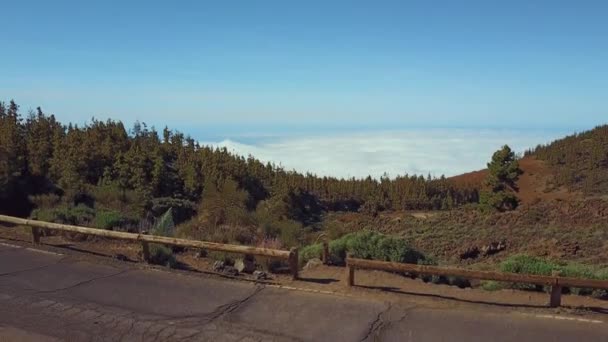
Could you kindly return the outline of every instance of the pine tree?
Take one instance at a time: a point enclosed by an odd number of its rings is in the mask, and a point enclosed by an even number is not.
[[[490,208],[502,211],[505,210],[512,210],[516,208],[519,201],[514,193],[518,191],[516,182],[522,172],[513,152],[508,145],[504,145],[501,149],[497,151],[493,154],[491,162],[487,163],[488,169],[488,174],[485,181],[486,189],[481,192],[480,203],[484,209]]]

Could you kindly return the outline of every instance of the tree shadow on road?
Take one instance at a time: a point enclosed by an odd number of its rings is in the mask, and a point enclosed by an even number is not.
[[[587,309],[591,311],[596,313],[608,315],[608,309],[599,307],[589,307],[585,309]]]
[[[126,255],[120,254],[102,253],[89,250],[82,249],[74,246],[74,245],[67,243],[61,244],[46,244],[49,246],[66,249],[77,252],[92,255],[103,257],[108,257],[117,259],[128,262],[137,263],[139,260],[134,260],[125,256]]]
[[[306,278],[302,277],[297,279],[300,281],[322,284],[328,284],[336,282],[340,282],[339,281],[338,279],[328,278]]]
[[[427,293],[413,292],[404,291],[400,289],[395,287],[385,286],[373,286],[357,285],[356,287],[364,288],[374,290],[379,290],[387,292],[430,298],[443,299],[451,300],[465,303],[478,304],[497,306],[504,307],[512,307],[535,308],[548,308],[544,305],[524,304],[515,304],[494,302],[490,301],[465,299],[447,295],[431,294]]]

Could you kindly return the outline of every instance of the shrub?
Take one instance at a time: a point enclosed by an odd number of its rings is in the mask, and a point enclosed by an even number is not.
[[[516,255],[507,259],[501,263],[500,268],[502,272],[527,274],[542,275],[551,275],[552,271],[560,269],[558,265],[540,258],[526,255]]]
[[[323,227],[323,231],[327,233],[328,237],[331,239],[337,239],[353,231],[353,228],[343,222],[330,221],[328,222],[324,222]]]
[[[552,274],[552,272],[559,269],[559,265],[540,258],[526,255],[515,255],[510,257],[501,263],[500,268],[501,272],[518,273],[524,274],[543,275],[548,276]],[[509,286],[511,288],[525,290],[530,290],[541,291],[546,288],[541,285],[521,284],[514,283]]]
[[[279,238],[284,246],[296,246],[300,245],[300,241],[302,238],[303,228],[301,223],[291,220],[284,220],[280,222],[280,229]]]
[[[468,279],[456,276],[448,276],[447,279],[447,284],[461,288],[466,288],[471,287],[471,283]]]
[[[115,184],[105,184],[92,188],[92,193],[95,200],[95,207],[111,210],[116,210],[130,215],[136,217],[140,217],[145,213],[145,209],[147,202],[143,195],[134,190],[121,189]]]
[[[299,252],[299,260],[301,264],[304,264],[309,260],[316,258],[321,258],[322,256],[322,252],[323,248],[321,243],[315,243],[317,244],[313,244],[303,247]]]
[[[255,216],[258,229],[258,235],[269,238],[279,238],[284,246],[298,246],[302,242],[305,231],[302,223],[294,220],[276,217],[276,215],[272,215],[263,210],[257,210]]]
[[[168,209],[156,222],[150,233],[154,235],[165,236],[173,236],[175,227],[172,214],[172,209]]]
[[[168,197],[161,198],[156,198],[151,201],[151,212],[156,216],[166,213],[171,208],[174,221],[177,224],[184,222],[191,218],[195,214],[196,210],[196,206],[194,202],[188,200]]]
[[[177,262],[173,254],[173,250],[163,245],[155,244],[150,244],[150,255],[149,262],[155,264],[167,266],[173,268],[177,266]],[[156,222],[150,234],[164,236],[173,236],[174,223],[172,217],[171,208],[156,221]]]
[[[483,290],[490,291],[496,291],[500,290],[504,288],[504,285],[500,282],[490,280],[488,281],[482,281],[480,285],[480,286]]]
[[[285,269],[289,266],[287,262],[283,260],[279,260],[271,258],[259,256],[254,259],[256,259],[256,263],[262,267],[263,269],[272,272],[274,272]],[[255,242],[255,246],[259,248],[279,249],[284,249],[284,246],[279,238],[272,238],[266,237]],[[303,259],[300,257],[300,262]]]
[[[30,201],[38,208],[43,209],[48,209],[53,208],[59,206],[62,202],[62,197],[58,195],[53,193],[47,194],[41,194],[29,197]]]
[[[124,217],[121,213],[114,211],[98,211],[95,217],[93,222],[93,226],[97,228],[110,230],[119,227],[121,227],[127,224],[133,224],[136,220],[130,219],[132,218]]]
[[[349,251],[354,257],[370,259],[407,263],[417,263],[419,259],[424,259],[423,255],[410,247],[405,240],[371,231],[364,230],[364,231],[348,234],[334,242],[334,249],[340,253],[340,255],[344,255]],[[330,253],[332,248],[332,243],[330,243]]]
[[[515,255],[502,262],[500,266],[501,271],[505,272],[538,275],[551,275],[553,271],[558,271],[561,276],[566,277],[593,279],[608,279],[608,272],[605,270],[597,270],[592,267],[585,265],[573,263],[565,264],[560,264],[546,260],[541,258],[524,255]],[[595,293],[593,289],[575,288],[570,288],[567,290],[574,294],[581,295],[587,295]],[[512,284],[512,288],[534,289],[539,290],[543,288],[542,286],[535,286],[520,284]]]
[[[63,206],[52,209],[37,209],[32,212],[31,217],[32,219],[51,222],[74,225],[88,225],[95,218],[95,210],[85,205],[81,204],[75,207]]]
[[[579,264],[567,264],[567,265],[559,267],[560,275],[566,277],[580,278],[593,279],[600,279],[599,274],[596,274],[593,269],[587,266]]]
[[[171,249],[163,245],[155,244],[151,244],[149,247],[150,256],[149,257],[149,262],[153,264],[161,265],[166,266],[171,268],[175,268],[177,266],[177,262],[173,254]]]
[[[420,278],[425,282],[430,282],[435,284],[444,283],[446,282],[445,277],[444,277],[440,275],[421,275]],[[438,263],[436,259],[432,257],[426,257],[423,259],[419,259],[417,262],[418,265],[425,265],[434,266],[438,265]]]
[[[333,263],[343,263],[347,253],[350,252],[354,257],[368,259],[407,263],[418,263],[419,260],[425,260],[424,256],[419,252],[410,247],[405,240],[371,231],[366,230],[348,234],[338,239],[330,241],[329,246],[330,257]],[[301,254],[301,259],[305,262],[311,258],[315,258],[321,256],[321,244],[314,244],[303,248]]]

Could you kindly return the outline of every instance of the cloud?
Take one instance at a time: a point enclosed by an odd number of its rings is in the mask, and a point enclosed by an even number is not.
[[[244,156],[252,155],[264,162],[273,162],[282,166],[286,169],[302,172],[309,171],[321,176],[352,177],[379,177],[386,172],[390,177],[406,174],[430,174],[434,176],[446,175],[450,176],[484,168],[492,153],[503,145],[508,143],[517,153],[541,143],[546,143],[563,135],[559,132],[500,130],[448,129],[417,129],[385,132],[364,132],[335,134],[263,137],[256,139],[247,138],[247,143],[238,142],[238,138],[228,139],[218,142],[202,142],[203,144],[218,147],[225,147],[231,152]]]

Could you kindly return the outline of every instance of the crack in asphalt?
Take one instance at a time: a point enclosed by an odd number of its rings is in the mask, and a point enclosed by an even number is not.
[[[152,339],[152,341],[157,341],[159,339],[160,335],[163,331],[169,327],[169,325],[166,325],[157,331]]]
[[[243,298],[218,307],[211,313],[203,315],[184,316],[178,317],[165,317],[158,319],[146,320],[147,323],[153,323],[150,327],[144,330],[142,336],[147,341],[156,341],[169,339],[178,333],[180,328],[193,328],[195,331],[186,336],[179,338],[179,340],[187,340],[199,335],[204,332],[200,328],[205,326],[239,309],[251,299],[263,290],[266,286],[256,286],[254,290]],[[167,324],[168,321],[175,322],[174,324]],[[129,329],[132,329],[134,322]],[[125,337],[124,333],[121,337]],[[145,337],[148,334],[148,338]]]
[[[158,319],[149,320],[150,322],[161,323],[169,321],[172,321],[180,327],[189,327],[194,324],[201,325],[206,325],[238,309],[253,297],[262,291],[266,287],[263,285],[257,285],[252,292],[242,299],[237,300],[220,306],[211,312],[203,315],[198,314],[196,315],[174,316],[158,318]]]
[[[130,334],[133,330],[136,320],[134,317],[129,317],[130,323],[128,328],[122,333],[118,339],[118,341],[123,341],[124,338]],[[118,317],[115,317],[114,320],[118,320]],[[126,317],[122,317],[120,318],[124,318]],[[118,327],[118,325],[115,326]]]
[[[95,281],[96,281],[122,275],[132,270],[127,269],[112,274],[93,278],[76,283],[72,285],[61,288],[50,290],[43,290],[34,292],[33,295],[43,294],[50,293],[58,292],[75,288],[79,286],[89,284]]]
[[[123,274],[128,272],[132,270],[127,269],[116,273],[104,276],[97,277],[82,281],[72,285],[61,288],[49,290],[43,290],[35,291],[30,293],[24,294],[11,298],[11,301],[17,300],[26,297],[32,297],[41,294],[55,293],[75,288],[79,286],[91,283],[95,281],[109,278]],[[49,308],[60,303],[56,302],[50,306],[44,308]],[[44,267],[52,266],[48,265]],[[27,289],[30,290],[35,290],[33,289]]]
[[[195,332],[189,335],[185,336],[181,338],[180,337],[180,341],[186,341],[190,340],[196,336],[201,334],[201,332],[199,331],[195,331]]]
[[[417,305],[401,308],[402,307],[397,308],[405,312],[397,319],[392,319],[386,320],[382,318],[385,316],[394,308],[398,309],[392,305],[389,301],[385,310],[380,311],[377,316],[369,325],[367,333],[364,338],[360,340],[361,342],[366,341],[373,335],[377,337],[381,335],[382,331],[388,327],[394,324],[402,322],[408,316],[410,312],[418,307]]]
[[[0,250],[0,254],[2,254],[12,252],[24,250],[26,249],[23,247],[10,247],[10,249]]]
[[[228,314],[238,309],[253,297],[262,291],[265,287],[266,286],[256,286],[256,287],[253,292],[243,299],[242,300],[238,300],[236,301],[223,306],[221,306],[217,309],[220,309],[219,315],[213,318],[212,320],[214,320],[220,317]]]
[[[66,259],[66,257],[65,256],[50,264],[43,265],[25,269],[19,270],[14,271],[0,274],[0,276],[9,276],[25,272],[34,271],[42,269],[59,264],[62,260]]]
[[[392,305],[389,301],[386,308],[378,313],[375,319],[369,324],[368,329],[366,335],[359,341],[362,342],[367,341],[370,336],[375,333],[382,329],[382,328],[385,323],[382,319],[382,315],[383,315],[389,311],[390,311]]]

